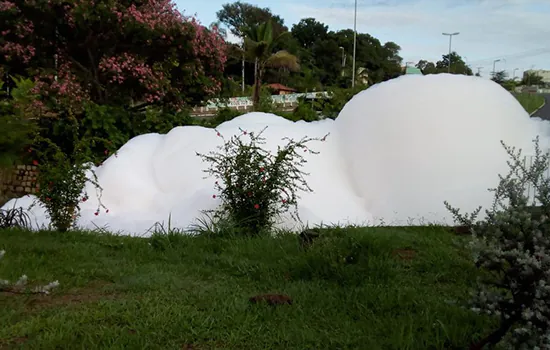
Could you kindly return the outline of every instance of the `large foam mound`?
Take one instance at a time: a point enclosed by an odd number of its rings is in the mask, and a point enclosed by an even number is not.
[[[501,139],[511,145],[532,149],[531,140],[537,135],[543,136],[544,146],[548,144],[548,123],[530,118],[515,99],[497,84],[478,78],[442,74],[429,76],[406,76],[374,86],[354,97],[345,107],[336,121],[328,120],[311,123],[290,121],[272,114],[250,113],[220,125],[218,129],[226,138],[240,132],[238,128],[258,132],[266,126],[267,149],[274,151],[286,142],[283,138],[321,137],[330,132],[326,142],[316,142],[310,146],[321,154],[304,154],[307,160],[304,170],[311,174],[307,179],[314,192],[300,194],[299,211],[304,224],[365,224],[383,221],[389,224],[404,224],[411,218],[423,218],[431,222],[452,221],[443,204],[444,199],[466,210],[490,203],[491,195],[486,188],[496,185],[498,173],[505,172],[507,156],[500,144]],[[201,211],[215,208],[221,203],[214,198],[214,178],[204,179],[207,166],[196,154],[212,151],[223,142],[214,130],[195,126],[176,127],[166,135],[148,134],[133,138],[119,150],[117,157],[111,157],[95,170],[103,190],[102,202],[110,211],[94,215],[98,204],[92,185],[86,186],[91,199],[84,203],[78,225],[83,228],[105,227],[110,230],[135,235],[145,234],[157,222],[167,222],[170,216],[172,226],[187,228],[201,215]],[[43,209],[36,207],[30,211],[36,227],[48,225],[49,221]],[[8,202],[3,209],[19,206],[26,207],[36,198],[27,196]],[[279,226],[294,229],[300,225],[288,217],[284,217]]]
[[[508,169],[506,162],[509,158],[500,142],[502,140],[508,145],[522,148],[526,154],[532,153],[534,136],[541,135],[541,147],[548,147],[548,123],[537,118],[530,118],[523,108],[511,94],[494,82],[475,77],[441,74],[424,76],[406,76],[380,84],[358,94],[343,108],[336,122],[335,128],[343,138],[340,144],[342,156],[345,160],[346,170],[357,194],[366,200],[366,209],[375,216],[393,224],[404,224],[411,219],[453,222],[443,203],[444,199],[466,211],[472,211],[479,205],[489,205],[493,195],[486,190],[498,184],[497,173],[506,174]]]

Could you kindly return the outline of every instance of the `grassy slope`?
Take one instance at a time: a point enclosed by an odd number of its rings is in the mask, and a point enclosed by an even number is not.
[[[514,94],[514,95],[520,103],[530,115],[532,113],[535,111],[543,105],[544,101],[545,101],[543,96],[536,94],[521,93],[519,94]]]
[[[203,237],[159,236],[150,239],[79,233],[0,231],[0,248],[7,252],[0,264],[0,278],[14,280],[26,273],[31,281],[49,282],[58,278],[61,284],[51,296],[34,296],[0,293],[0,346],[21,346],[27,349],[72,348],[231,349],[464,349],[471,340],[484,334],[492,327],[492,322],[456,304],[467,300],[469,288],[473,286],[477,272],[454,236],[440,228],[371,228],[331,230],[307,252],[301,252],[295,236],[230,240]],[[293,298],[294,304],[274,307],[249,304],[248,297],[263,293],[285,293]],[[395,257],[395,249],[415,249],[412,259]]]

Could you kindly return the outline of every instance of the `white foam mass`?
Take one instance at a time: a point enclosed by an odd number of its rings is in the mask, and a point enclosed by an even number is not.
[[[497,185],[497,173],[505,173],[507,156],[499,141],[524,148],[529,154],[534,136],[541,135],[543,147],[548,147],[550,123],[529,117],[513,96],[495,83],[480,78],[441,74],[425,76],[405,76],[376,85],[356,95],[344,108],[335,121],[329,119],[311,123],[290,121],[272,114],[250,113],[222,124],[217,129],[226,139],[242,130],[257,132],[268,126],[264,134],[267,140],[266,148],[272,151],[286,143],[283,138],[321,137],[330,132],[325,142],[313,142],[310,146],[321,154],[303,153],[307,161],[303,170],[311,174],[306,178],[314,193],[300,193],[299,212],[304,224],[376,224],[382,221],[387,224],[400,225],[410,223],[411,218],[435,222],[453,222],[443,204],[444,200],[467,211],[491,204],[492,195],[486,189]],[[103,188],[102,202],[110,211],[95,215],[98,203],[93,185],[87,184],[89,200],[82,204],[78,226],[90,229],[101,227],[116,232],[133,235],[148,235],[154,223],[171,221],[172,227],[187,228],[199,218],[202,210],[214,209],[220,204],[218,199],[213,199],[215,180],[202,171],[208,167],[195,153],[208,153],[224,142],[214,130],[196,126],[175,127],[167,135],[147,134],[133,138],[99,167],[94,169]],[[34,207],[31,212],[35,228],[50,224],[42,207]],[[34,201],[35,196],[27,196],[5,203],[3,209],[19,206],[26,208]],[[286,215],[278,226],[293,229],[301,225]]]
[[[341,152],[346,164],[346,169],[356,193],[366,201],[366,210],[390,223],[405,224],[411,219],[452,223],[452,218],[442,204],[445,200],[467,212],[475,210],[479,205],[489,206],[494,194],[486,190],[498,185],[498,174],[508,174],[508,168],[506,161],[510,159],[499,141],[504,141],[507,145],[522,148],[524,154],[533,154],[533,139],[540,134],[540,147],[547,150],[549,137],[549,123],[538,118],[531,118],[514,97],[499,85],[489,80],[471,76],[441,74],[422,76],[405,76],[375,86],[354,96],[342,110],[336,122],[335,129],[346,139],[340,143]]]

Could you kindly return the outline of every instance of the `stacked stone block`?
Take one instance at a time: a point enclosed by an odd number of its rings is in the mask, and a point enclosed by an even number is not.
[[[12,197],[18,197],[30,194],[34,194],[38,191],[37,178],[37,167],[32,165],[18,165],[11,170],[13,171],[5,171],[3,175],[0,178],[0,193]]]

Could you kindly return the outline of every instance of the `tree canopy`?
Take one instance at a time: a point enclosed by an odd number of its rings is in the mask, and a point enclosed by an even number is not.
[[[217,13],[218,20],[228,26],[232,34],[239,37],[244,37],[248,27],[249,28],[256,27],[271,20],[274,34],[277,35],[288,30],[284,25],[284,21],[281,17],[272,14],[270,9],[266,8],[261,8],[250,4],[237,1],[238,2],[224,4],[221,9]]]
[[[526,71],[521,82],[522,85],[537,86],[541,86],[545,85],[542,77],[535,72],[531,71]]]
[[[9,87],[12,82],[8,77],[18,75],[31,77],[36,83],[34,91],[42,97],[38,104],[55,100],[55,105],[82,110],[84,102],[88,101],[102,105],[124,106],[135,109],[150,105],[182,107],[202,104],[212,97],[227,97],[241,95],[243,60],[245,74],[246,96],[252,95],[252,87],[258,83],[281,83],[302,92],[336,87],[351,88],[351,77],[355,72],[356,84],[375,84],[404,74],[403,60],[400,55],[401,47],[395,42],[383,42],[367,33],[357,33],[356,71],[352,73],[354,31],[350,29],[332,30],[325,24],[312,17],[303,18],[289,29],[282,18],[270,10],[240,1],[224,4],[216,14],[218,20],[205,27],[192,17],[185,16],[176,10],[173,0],[45,0],[27,1],[5,0],[0,2],[0,67],[5,73],[4,83]],[[256,40],[248,35],[269,22],[274,41],[267,56],[280,52],[279,56],[295,60],[296,64],[265,64],[260,67],[261,75],[256,74],[256,57],[250,54]],[[451,73],[473,75],[472,71],[457,52],[451,52],[436,62],[421,60],[416,65],[425,74],[446,73],[451,61]],[[229,42],[228,33],[243,39],[248,36],[252,48]],[[299,65],[299,70],[290,68]]]
[[[85,101],[111,105],[141,106],[153,104],[180,106],[199,103],[220,90],[226,55],[226,43],[215,27],[208,29],[198,23],[194,18],[183,16],[170,0],[143,0],[138,2],[122,0],[78,0],[20,1],[5,0],[0,3],[0,65],[10,75],[23,75],[32,77],[36,83],[35,91],[45,98],[55,98],[56,105],[66,105],[79,110]]]
[[[432,74],[449,73],[449,58],[451,63],[450,72],[452,74],[473,75],[473,71],[471,69],[462,58],[459,54],[453,51],[450,55],[446,54],[442,55],[442,59],[435,63],[424,60],[420,60],[416,65],[417,68],[421,70],[423,74]]]
[[[275,82],[291,86],[299,90],[306,90],[321,89],[331,86],[347,87],[351,86],[353,45],[353,31],[349,29],[330,32],[327,25],[309,17],[301,20],[293,25],[287,36],[277,42],[274,51],[283,50],[297,57],[301,68],[297,73],[283,67],[266,67],[265,78],[268,83]],[[361,68],[361,75],[371,84],[376,83],[393,78],[402,74],[402,59],[399,55],[400,47],[394,42],[383,43],[368,34],[358,32],[357,39],[356,70]],[[225,4],[217,14],[219,21],[225,24],[234,35],[244,37],[247,28],[254,28],[263,23],[267,22],[266,17],[271,16],[274,37],[289,31],[280,17],[271,13],[269,9],[261,8],[238,1],[234,3]],[[241,79],[241,62],[237,58],[238,50],[236,44],[232,57],[230,56],[226,71],[227,77],[235,81]],[[246,76],[248,85],[254,85],[254,61],[248,60],[245,65]]]

